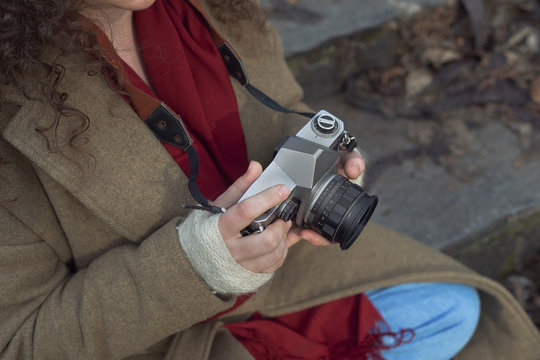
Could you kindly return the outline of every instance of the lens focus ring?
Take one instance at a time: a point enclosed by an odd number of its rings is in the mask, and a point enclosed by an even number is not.
[[[336,174],[318,196],[307,217],[306,226],[318,232],[328,240],[339,242],[343,250],[347,249],[354,241],[369,220],[378,202],[377,197],[368,195],[361,187],[352,183],[340,175]]]
[[[339,177],[335,176],[322,192],[312,209],[308,220],[310,227],[316,227],[325,238],[334,241],[334,236],[341,219],[340,216],[343,215],[347,208],[342,205],[351,205],[349,204],[344,204],[340,200],[345,192],[347,187],[342,184],[347,180],[343,177]],[[337,204],[338,207],[334,213],[334,210]],[[338,201],[342,203],[338,205]]]

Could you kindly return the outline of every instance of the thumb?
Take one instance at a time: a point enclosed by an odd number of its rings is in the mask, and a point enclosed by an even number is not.
[[[213,202],[214,205],[220,207],[228,208],[237,203],[243,195],[252,184],[260,175],[262,172],[262,168],[261,164],[256,161],[251,161],[245,174],[239,178],[223,193]]]

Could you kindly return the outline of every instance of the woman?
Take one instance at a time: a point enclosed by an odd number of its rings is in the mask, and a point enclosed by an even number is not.
[[[399,350],[418,344],[417,352],[425,349],[421,327],[404,321],[395,328],[390,310],[399,308],[397,316],[407,314],[401,283],[449,282],[466,284],[481,289],[482,313],[475,336],[460,354],[465,358],[505,358],[517,353],[532,360],[540,344],[537,332],[521,309],[498,284],[474,274],[450,259],[372,223],[352,248],[344,253],[332,247],[307,246],[328,244],[322,237],[279,220],[259,234],[242,237],[239,232],[258,215],[286,198],[289,190],[279,185],[237,204],[242,193],[262,171],[255,162],[244,173],[249,158],[268,163],[271,151],[284,135],[294,133],[306,120],[276,113],[257,102],[235,80],[231,82],[214,46],[217,37],[227,38],[243,60],[251,81],[280,103],[302,111],[301,91],[284,65],[277,35],[259,18],[251,19],[257,11],[250,2],[203,2],[203,9],[195,2],[136,0],[92,0],[81,5],[67,1],[5,1],[0,4],[2,72],[0,94],[1,149],[2,165],[0,279],[0,342],[5,358],[173,358],[250,358],[262,341],[249,326],[262,320],[262,330],[283,324],[287,316],[348,299],[366,291],[394,333],[414,327],[415,339],[394,349],[380,337],[367,352],[376,355],[378,347],[386,358],[400,358]],[[199,189],[219,207],[228,208],[223,215],[181,209],[180,204],[194,204],[188,189],[189,157],[181,150],[157,140],[143,122],[152,112],[146,107],[148,98],[159,98],[185,118],[200,159]],[[352,179],[360,175],[365,165],[353,152],[342,157],[343,173]],[[366,352],[335,346],[329,354],[366,356]],[[474,328],[445,355],[449,358],[466,343]],[[398,304],[392,302],[388,289],[399,289]],[[367,315],[376,322],[378,313],[368,306]],[[278,343],[262,344],[263,351],[272,351]],[[316,327],[334,330],[327,321]],[[238,296],[261,288],[254,296]],[[422,286],[411,285],[417,295]],[[354,302],[357,307],[370,302]]]

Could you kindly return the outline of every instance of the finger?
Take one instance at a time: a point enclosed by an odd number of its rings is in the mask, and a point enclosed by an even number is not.
[[[290,230],[288,231],[286,239],[286,243],[288,248],[289,248],[297,243],[302,240],[300,233],[304,229],[300,227],[296,226],[292,226]]]
[[[365,163],[363,159],[360,154],[356,151],[349,152],[345,152],[341,155],[340,160],[340,167],[342,171],[340,173],[350,179],[355,179],[359,177],[363,173],[365,169]]]
[[[225,213],[221,214],[218,224],[223,238],[234,236],[254,221],[259,216],[268,210],[284,201],[288,197],[290,190],[284,185],[276,185],[250,197],[230,207]]]
[[[331,242],[317,233],[311,230],[296,226],[293,226],[289,231],[287,235],[286,242],[289,248],[301,240],[305,240],[312,245],[317,246],[328,246],[336,243]]]
[[[243,237],[226,240],[226,244],[231,254],[236,262],[241,263],[258,258],[274,251],[281,246],[285,246],[284,240],[291,225],[291,222],[286,223],[280,219],[266,227],[266,228],[263,232]]]
[[[335,243],[331,242],[319,234],[312,230],[307,229],[303,229],[298,233],[301,238],[309,243],[314,246],[327,246],[332,245],[338,243]]]
[[[246,173],[239,178],[222,194],[212,203],[216,206],[227,208],[237,203],[238,201],[252,184],[260,175],[262,172],[262,167],[259,163],[255,161],[251,161],[247,170]]]

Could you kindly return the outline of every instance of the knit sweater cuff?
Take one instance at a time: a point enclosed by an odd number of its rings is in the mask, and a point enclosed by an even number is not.
[[[235,261],[227,248],[219,230],[218,222],[220,216],[204,211],[194,210],[177,228],[179,239],[183,249],[195,270],[215,293],[226,294],[243,294],[253,292],[262,286],[271,278],[273,274],[254,273],[246,269]]]

